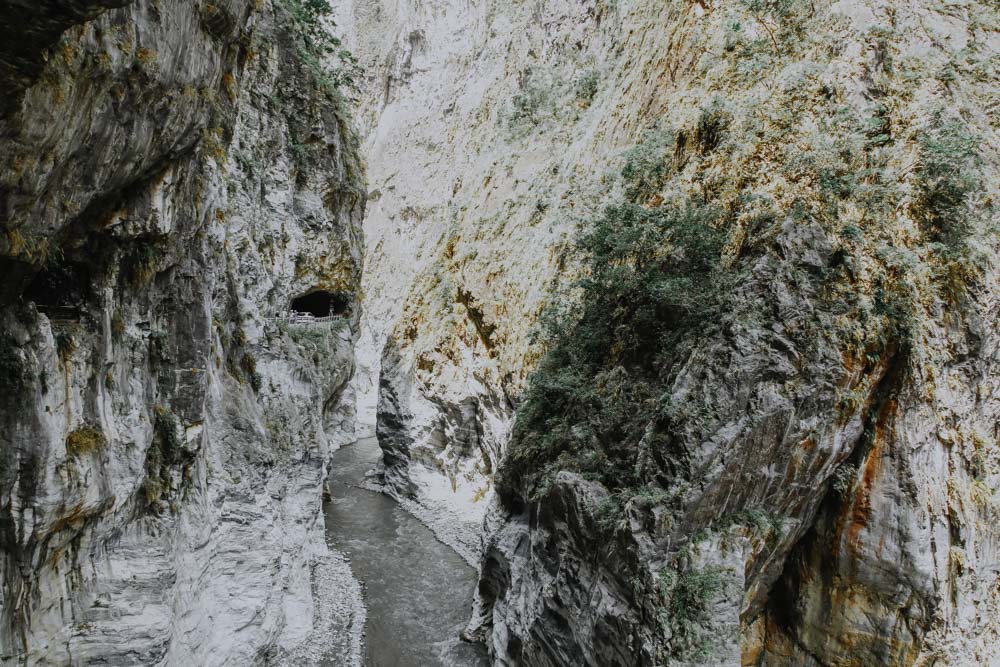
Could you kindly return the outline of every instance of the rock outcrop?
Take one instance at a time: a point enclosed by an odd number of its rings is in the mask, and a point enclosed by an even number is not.
[[[359,350],[359,381],[371,389],[360,403],[373,411],[377,391],[380,445],[386,450],[385,481],[396,497],[410,500],[441,536],[467,554],[479,552],[479,527],[493,492],[493,478],[507,442],[515,400],[541,353],[535,337],[540,315],[572,265],[571,244],[578,222],[598,208],[607,196],[601,177],[663,109],[666,77],[636,66],[637,54],[624,48],[624,39],[637,30],[651,40],[659,10],[650,6],[634,16],[614,2],[566,0],[537,4],[444,2],[432,6],[409,1],[352,0],[337,7],[337,23],[366,73],[358,113],[371,190],[366,217],[365,319]],[[623,97],[614,80],[630,91]]]
[[[625,162],[625,206],[605,211],[585,241],[594,257],[605,252],[614,269],[591,265],[577,330],[564,330],[522,410],[502,473],[499,527],[485,553],[477,624],[491,639],[497,664],[736,664],[737,647],[743,665],[989,664],[998,660],[996,486],[998,468],[997,319],[997,136],[989,114],[997,24],[994,10],[972,3],[959,18],[941,5],[845,2],[823,7],[764,3],[665,6],[658,25],[675,36],[671,48],[644,48],[656,70],[670,73],[668,113]],[[670,268],[690,265],[724,233],[716,267],[685,275]],[[566,469],[614,492],[609,502],[589,502]],[[644,245],[657,224],[670,230],[658,252]],[[614,289],[636,276],[637,288],[626,301],[615,301]],[[586,354],[604,330],[606,348]],[[661,261],[663,273],[643,273]]]
[[[328,452],[353,434],[353,403],[349,395],[357,314],[319,325],[283,321],[293,297],[323,289],[353,300],[359,292],[364,185],[357,151],[343,103],[303,52],[285,3],[226,0],[201,2],[79,1],[52,4],[13,2],[0,9],[0,82],[4,97],[0,127],[0,262],[5,278],[0,291],[0,383],[0,519],[2,599],[0,654],[12,664],[247,664],[269,660],[308,664],[325,656],[346,665],[359,639],[346,634],[353,608],[360,592],[345,563],[326,549],[320,503]]]
[[[998,660],[996,486],[998,473],[997,258],[996,9],[983,2],[672,2],[428,3],[353,0],[339,17],[370,76],[360,109],[371,176],[366,364],[381,371],[378,417],[389,488],[437,518],[438,533],[468,551],[499,470],[501,491],[486,519],[480,599],[470,633],[490,641],[496,665],[743,664],[749,665],[988,664]],[[610,302],[597,292],[564,290],[581,271],[574,241],[608,202],[624,202],[632,223],[672,224],[674,211],[690,211],[723,241],[702,287],[680,273],[657,294],[670,302],[649,321],[685,320],[651,359],[635,364],[628,347],[636,315],[626,307],[607,312],[607,347],[570,383],[599,397],[592,410],[553,380],[552,415],[538,395],[505,454],[513,411],[544,348],[531,340],[545,305],[564,296],[577,315]],[[678,236],[668,236],[649,262],[689,263]],[[628,274],[639,262],[619,249],[642,245],[639,235],[607,251]],[[611,397],[622,401],[615,428],[606,428]]]

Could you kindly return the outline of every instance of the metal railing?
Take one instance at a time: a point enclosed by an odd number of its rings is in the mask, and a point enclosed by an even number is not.
[[[322,317],[317,317],[309,313],[301,313],[293,310],[284,315],[268,318],[268,321],[291,324],[319,324],[346,319],[345,315],[330,315]]]

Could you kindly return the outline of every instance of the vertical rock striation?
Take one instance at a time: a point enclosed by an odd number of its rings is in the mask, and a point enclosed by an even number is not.
[[[995,101],[998,16],[987,2],[635,2],[463,3],[353,0],[339,16],[370,77],[361,108],[370,173],[366,364],[380,371],[378,419],[388,486],[438,518],[437,530],[468,553],[477,550],[474,527],[486,513],[479,603],[470,632],[491,642],[496,665],[743,664],[750,665],[987,664],[997,660],[997,438],[997,137]],[[586,333],[603,332],[587,366],[572,325],[545,343],[558,354],[526,394],[507,454],[512,413],[542,352],[531,336],[547,303],[564,298]],[[596,248],[617,262],[622,278],[658,265],[653,315],[641,321],[609,280],[606,290],[561,290],[576,275],[607,277],[590,259]],[[679,272],[702,246],[714,249],[710,268],[687,275]],[[642,231],[617,245],[588,238],[593,229]],[[661,232],[640,263],[643,234]],[[499,493],[493,511],[484,511],[496,474]],[[634,339],[643,340],[648,358],[631,355]]]
[[[359,350],[360,381],[373,389],[361,405],[378,403],[379,440],[386,453],[385,482],[398,497],[418,503],[415,509],[450,543],[471,557],[479,551],[479,528],[493,492],[493,478],[508,440],[514,402],[541,353],[535,337],[540,314],[574,261],[569,251],[578,222],[598,208],[607,195],[602,179],[609,167],[664,107],[663,90],[669,81],[629,48],[647,39],[664,46],[680,28],[661,34],[653,28],[666,10],[650,6],[631,14],[625,4],[593,0],[532,3],[351,0],[339,6],[337,22],[366,74],[358,111],[371,188],[366,217],[365,319]]]
[[[958,15],[938,4],[839,3],[821,8],[777,3],[721,4],[685,10],[690,25],[675,48],[654,51],[671,77],[669,111],[625,161],[623,203],[602,213],[583,241],[592,259],[575,328],[563,329],[524,402],[501,476],[498,524],[484,556],[476,625],[492,642],[496,664],[648,664],[841,665],[988,664],[999,659],[996,514],[998,333],[997,138],[989,113],[998,24],[995,10],[972,2]],[[710,269],[692,269],[709,247]]]
[[[319,289],[354,296],[359,290],[364,186],[355,142],[339,97],[304,60],[283,3],[232,1],[181,3],[138,0],[127,2],[67,2],[56,8],[9,2],[0,13],[8,38],[0,42],[0,73],[6,101],[0,121],[0,264],[6,279],[0,293],[0,382],[0,520],[2,600],[0,654],[21,664],[246,664],[288,656],[296,665],[318,660],[326,649],[305,642],[343,631],[331,626],[352,612],[314,601],[313,589],[325,585],[324,595],[357,596],[357,583],[347,575],[341,590],[329,591],[331,576],[345,577],[346,567],[327,552],[320,507],[327,454],[353,432],[353,403],[345,398],[351,375],[357,315],[319,326],[279,322],[294,297]]]

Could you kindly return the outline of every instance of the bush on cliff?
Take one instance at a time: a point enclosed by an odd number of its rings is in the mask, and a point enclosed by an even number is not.
[[[501,484],[524,483],[529,494],[543,491],[548,478],[559,470],[573,470],[615,489],[639,484],[633,465],[638,443],[645,436],[651,416],[663,411],[658,403],[665,389],[662,369],[669,367],[686,332],[711,326],[721,304],[725,279],[719,263],[725,235],[718,227],[723,213],[712,206],[687,201],[649,209],[629,202],[612,205],[596,218],[579,240],[579,248],[587,259],[587,274],[578,284],[580,292],[579,306],[558,310],[549,320],[550,349],[537,370],[518,413],[514,431],[515,443]]]
[[[340,39],[331,32],[335,25],[332,19],[332,10],[327,0],[280,0],[279,5],[288,13],[292,30],[298,43],[300,57],[312,70],[319,84],[332,90],[355,87],[360,71],[356,58],[343,45]]]

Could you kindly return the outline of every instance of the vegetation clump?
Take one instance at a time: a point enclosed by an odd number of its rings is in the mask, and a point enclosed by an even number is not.
[[[682,659],[707,655],[712,638],[698,636],[698,627],[709,621],[710,604],[724,587],[724,569],[717,566],[708,566],[703,568],[690,568],[680,573],[668,568],[661,570],[659,578],[659,597],[665,602],[657,609],[660,622],[670,630],[670,654]]]
[[[283,8],[290,18],[290,26],[296,41],[300,58],[310,68],[320,87],[332,92],[339,89],[355,87],[361,72],[357,60],[343,45],[341,40],[331,32],[335,25],[332,19],[332,10],[327,0],[280,0],[278,4]]]
[[[513,96],[511,102],[511,107],[506,119],[510,130],[534,127],[553,114],[555,101],[553,95],[554,82],[542,73],[534,72],[528,75],[520,91]]]
[[[65,443],[67,453],[71,456],[76,457],[101,451],[103,451],[107,445],[107,440],[101,431],[93,426],[89,425],[85,425],[75,429],[68,434]]]
[[[723,302],[727,278],[719,263],[726,235],[722,228],[723,211],[709,204],[688,200],[650,208],[626,200],[607,207],[582,234],[577,244],[586,260],[585,276],[577,285],[581,297],[574,306],[563,306],[548,316],[550,348],[536,372],[517,415],[510,461],[506,467],[507,482],[524,481],[537,492],[543,492],[547,479],[560,469],[574,470],[605,484],[610,490],[643,486],[633,460],[641,439],[658,450],[653,456],[670,458],[669,405],[665,402],[663,369],[672,364],[686,334],[710,327]],[[635,197],[645,197],[661,170],[653,164],[652,152],[633,152],[626,163],[626,174]],[[651,414],[656,424],[652,432],[648,429]]]
[[[241,359],[240,366],[245,376],[248,380],[254,392],[259,393],[262,387],[262,377],[257,371],[256,360],[250,353],[244,353]]]
[[[123,316],[120,310],[116,310],[111,319],[111,330],[112,336],[115,341],[121,340],[126,330],[126,324]]]
[[[626,152],[622,173],[626,186],[626,195],[629,201],[644,202],[656,194],[663,185],[668,176],[668,166],[667,155],[676,138],[672,131],[656,129],[647,131],[640,143]]]
[[[140,240],[128,249],[121,261],[121,274],[126,284],[131,287],[136,288],[146,285],[156,274],[158,265],[163,255],[163,249],[152,240]]]
[[[975,150],[976,140],[959,122],[941,124],[920,136],[920,159],[916,173],[917,194],[913,209],[921,228],[931,242],[939,244],[946,255],[962,254],[965,249],[965,244],[972,231],[973,218],[970,213],[968,198],[981,184],[975,165],[978,158]]]
[[[582,276],[545,315],[544,353],[517,410],[507,460],[496,481],[502,499],[531,503],[545,498],[559,471],[570,471],[603,485],[611,493],[592,510],[600,534],[622,538],[630,526],[656,527],[658,533],[739,524],[772,549],[785,537],[785,523],[770,503],[746,493],[743,508],[736,504],[693,511],[686,503],[700,495],[692,480],[693,453],[721,452],[710,464],[732,460],[719,442],[732,442],[738,458],[748,442],[739,403],[769,380],[756,381],[772,371],[782,378],[777,389],[791,404],[822,400],[805,408],[837,421],[869,410],[881,377],[907,365],[908,355],[925,341],[921,333],[939,298],[941,269],[954,284],[974,285],[979,209],[993,204],[984,194],[972,126],[935,119],[923,125],[886,100],[858,107],[821,77],[790,73],[786,87],[770,94],[767,105],[742,106],[722,98],[671,114],[690,119],[677,127],[655,126],[623,158],[619,198],[585,221],[575,248]],[[767,51],[793,29],[803,9],[787,1],[746,0],[745,4],[767,31],[754,30],[755,49]],[[673,604],[701,614],[698,591],[715,592],[718,581],[710,572],[671,585],[667,614],[683,619]],[[859,469],[845,463],[829,484],[841,498],[852,490]],[[514,106],[520,117],[536,117],[542,98],[527,86]],[[774,333],[788,368],[753,360]],[[807,368],[825,375],[808,378]]]
[[[224,7],[214,2],[205,2],[200,5],[199,11],[202,27],[211,35],[217,39],[224,39],[233,29],[235,24],[235,20],[229,11]]]
[[[576,79],[574,87],[577,101],[584,106],[589,106],[599,90],[600,80],[600,73],[595,69],[590,69],[585,71]]]
[[[168,408],[157,406],[154,410],[153,438],[146,455],[145,468],[145,478],[140,488],[141,497],[145,500],[146,505],[152,508],[171,491],[173,471],[179,466],[185,466],[190,463],[192,456],[185,448],[181,436],[181,425],[175,414]]]
[[[689,128],[658,128],[648,131],[639,144],[625,153],[621,173],[623,196],[586,222],[576,244],[584,276],[546,316],[546,350],[518,409],[507,466],[498,481],[498,487],[536,498],[545,493],[557,470],[570,470],[603,484],[618,498],[613,505],[623,510],[642,487],[673,488],[686,474],[686,444],[709,423],[711,406],[674,405],[669,387],[696,343],[726,327],[762,329],[763,300],[752,309],[732,297],[753,256],[765,260],[758,265],[780,289],[818,304],[814,318],[795,325],[797,344],[808,351],[821,339],[871,366],[887,355],[906,353],[916,334],[918,301],[914,251],[893,245],[876,222],[899,214],[907,193],[888,156],[895,142],[892,119],[883,104],[864,110],[830,109],[827,130],[801,145],[786,141],[776,165],[788,188],[779,201],[766,187],[770,176],[743,163],[739,178],[718,169],[730,154],[752,161],[754,154],[730,139],[733,125],[747,120],[733,117],[722,100],[702,108]],[[915,173],[922,228],[939,240],[932,253],[963,252],[973,223],[968,200],[977,183],[972,140],[956,126],[940,123],[920,142],[921,160]],[[809,263],[787,255],[770,242],[788,233],[786,242],[809,248]],[[620,522],[607,510],[601,522],[611,528]],[[777,298],[763,282],[756,298]]]

